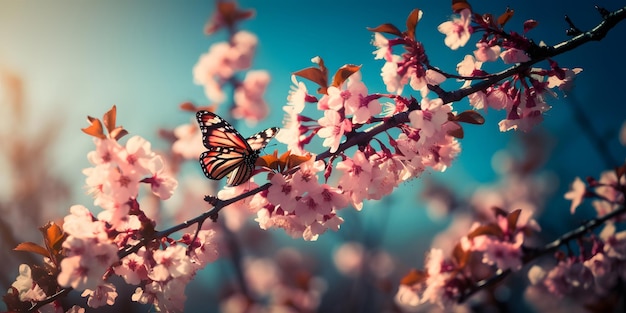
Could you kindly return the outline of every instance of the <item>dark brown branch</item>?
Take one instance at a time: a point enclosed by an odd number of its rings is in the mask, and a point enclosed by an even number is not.
[[[523,261],[524,266],[539,257],[553,252],[560,247],[567,244],[574,239],[580,238],[594,229],[602,225],[607,221],[625,213],[626,213],[626,206],[622,206],[608,214],[598,218],[589,221],[569,232],[564,234],[555,240],[538,249],[527,248]],[[500,281],[513,272],[509,269],[503,271],[499,270],[495,275],[487,279],[477,282],[476,285],[463,294],[458,298],[457,302],[462,303],[477,292],[494,284]]]

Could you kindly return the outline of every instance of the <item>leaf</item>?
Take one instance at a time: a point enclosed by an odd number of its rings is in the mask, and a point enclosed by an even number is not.
[[[455,122],[451,122],[451,124],[456,126],[455,128],[447,130],[447,134],[455,138],[459,139],[463,139],[464,137],[464,131],[462,127],[462,126]]]
[[[128,131],[127,131],[123,128],[120,126],[110,131],[110,137],[116,140],[118,140],[122,138],[124,136],[128,134]]]
[[[342,66],[335,74],[333,80],[332,86],[339,87],[345,82],[345,80],[353,74],[360,70],[361,66],[359,65],[350,65],[349,64]]]
[[[328,79],[326,73],[320,69],[314,67],[310,67],[293,73],[295,75],[304,78],[313,82],[320,86],[318,93],[325,94],[328,86]]]
[[[407,18],[406,23],[407,28],[406,32],[407,36],[411,38],[411,39],[415,39],[415,30],[419,21],[420,20],[423,13],[420,9],[414,9],[409,15]]]
[[[99,119],[88,116],[88,121],[90,122],[90,126],[85,128],[80,129],[85,133],[92,136],[97,137],[95,138],[105,139],[106,137],[103,132],[103,129],[102,124]]]
[[[415,269],[411,269],[407,275],[406,275],[401,279],[400,284],[410,286],[424,282],[427,278],[428,276],[426,272],[417,270]]]
[[[390,23],[385,23],[373,28],[367,27],[367,30],[374,32],[378,32],[392,34],[398,36],[402,36],[402,33],[397,27]]]
[[[24,242],[19,244],[12,250],[19,251],[30,252],[38,254],[44,256],[42,257],[50,258],[50,255],[47,249],[35,243],[31,242]]]
[[[523,29],[524,33],[525,33],[536,27],[538,24],[539,23],[535,20],[530,19],[530,20],[525,21],[523,24]]]
[[[504,13],[498,17],[497,22],[502,28],[514,15],[514,10],[513,10],[508,7],[507,7]]]
[[[456,261],[459,267],[460,268],[464,268],[469,260],[470,252],[468,251],[463,250],[463,249],[460,242],[455,245],[453,252],[453,257]]]
[[[521,213],[521,209],[517,209],[513,211],[509,213],[509,214],[507,217],[508,227],[508,231],[512,233],[514,232],[520,215]]]
[[[104,114],[103,118],[103,122],[109,133],[110,134],[116,127],[116,107],[114,104],[111,109]]]
[[[61,253],[62,248],[62,244],[66,237],[65,234],[60,226],[53,222],[50,222],[40,228],[44,238],[44,242],[49,251],[53,255],[57,255]]]
[[[456,13],[457,13],[463,10],[464,9],[470,9],[471,11],[471,5],[465,0],[452,0],[452,11]]]
[[[476,237],[485,235],[486,236],[494,236],[500,238],[504,235],[502,231],[497,225],[493,224],[486,224],[488,225],[483,225],[478,227],[468,234],[468,238],[471,239],[476,238]]]
[[[459,122],[473,124],[477,125],[481,125],[485,123],[485,120],[483,116],[475,111],[469,110],[460,113],[455,116],[451,120]]]

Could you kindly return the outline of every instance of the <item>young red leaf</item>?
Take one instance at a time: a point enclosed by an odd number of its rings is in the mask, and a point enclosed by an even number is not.
[[[60,226],[53,222],[49,222],[40,229],[44,238],[44,242],[51,254],[57,255],[61,253],[62,248],[62,244],[66,237],[65,234]]]
[[[465,0],[452,0],[452,11],[456,13],[457,13],[463,10],[464,9],[470,9],[471,11],[471,5]]]
[[[517,209],[513,211],[509,213],[509,214],[507,217],[508,227],[508,231],[512,233],[514,232],[517,224],[517,222],[521,213],[521,209]]]
[[[464,131],[462,127],[462,126],[455,122],[451,122],[455,127],[451,129],[447,130],[447,134],[455,138],[459,139],[463,139],[464,137]]]
[[[339,87],[345,82],[345,80],[360,69],[362,67],[359,65],[350,65],[349,64],[342,66],[335,74],[333,80],[332,86]]]
[[[523,29],[524,33],[525,33],[534,28],[538,25],[538,22],[535,20],[531,20],[533,19],[525,21],[523,25]]]
[[[472,239],[476,237],[484,235],[489,236],[494,236],[500,238],[504,235],[503,234],[502,230],[497,226],[499,225],[491,224],[486,224],[488,225],[483,225],[478,227],[475,229],[469,234],[468,235],[468,239]]]
[[[320,89],[317,91],[325,95],[328,85],[328,79],[326,73],[320,69],[314,67],[310,67],[293,73],[295,75],[304,78],[313,82],[319,85]]]
[[[32,252],[44,256],[42,257],[50,258],[50,255],[47,249],[39,245],[32,242],[25,242],[17,245],[14,249],[16,251]]]
[[[102,124],[99,119],[88,116],[88,121],[90,122],[90,126],[81,129],[83,132],[91,136],[93,136],[97,138],[104,139],[106,138],[105,133],[104,135]]]
[[[508,7],[507,7],[505,12],[501,15],[498,18],[497,23],[502,27],[512,18],[514,14],[514,10],[513,10]]]
[[[415,269],[411,269],[407,275],[406,275],[401,279],[400,284],[405,285],[411,286],[412,285],[424,282],[428,276],[426,272],[417,270]]]
[[[116,128],[116,107],[114,104],[111,109],[104,114],[103,119],[104,126],[106,127],[109,134]]]
[[[451,119],[450,120],[458,122],[473,124],[480,125],[484,124],[485,120],[483,116],[475,111],[469,110],[460,113],[455,116]]]
[[[367,27],[367,30],[374,32],[386,33],[398,36],[402,36],[402,32],[395,26],[394,25],[389,23],[385,23],[373,28]]]
[[[411,38],[411,39],[415,39],[415,30],[420,19],[423,13],[420,9],[414,9],[409,15],[407,18],[406,23],[407,28],[406,32],[407,36]]]
[[[455,246],[453,251],[453,255],[452,255],[458,265],[459,268],[464,268],[466,265],[469,259],[470,253],[470,251],[464,251],[459,241]]]

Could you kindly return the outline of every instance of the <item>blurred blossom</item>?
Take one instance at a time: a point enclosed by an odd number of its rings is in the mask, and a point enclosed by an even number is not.
[[[335,265],[339,272],[347,276],[356,277],[362,274],[363,268],[363,264],[365,256],[365,252],[364,248],[360,243],[352,242],[342,244],[339,248],[337,248],[333,254],[333,260]]]

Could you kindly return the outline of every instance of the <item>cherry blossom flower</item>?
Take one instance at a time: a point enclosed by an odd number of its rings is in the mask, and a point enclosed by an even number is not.
[[[372,53],[375,55],[374,59],[383,59],[387,60],[391,58],[391,50],[388,44],[389,40],[384,37],[381,33],[375,32],[373,36],[374,36],[372,43],[377,49]]]
[[[191,124],[184,124],[179,126],[174,129],[174,135],[177,139],[172,146],[172,151],[177,154],[188,160],[193,160],[197,159],[200,154],[207,149],[202,145],[202,135],[200,131],[198,126],[190,123]]]
[[[133,253],[123,258],[120,265],[114,267],[114,272],[118,275],[122,277],[127,283],[133,285],[137,285],[143,280],[148,280],[148,271],[145,264],[144,265],[145,260],[144,256],[146,251],[145,248],[141,248],[138,253]]]
[[[259,70],[247,72],[243,82],[235,89],[234,96],[234,100],[235,106],[232,111],[233,117],[237,119],[243,119],[253,124],[267,117],[269,111],[269,107],[263,97],[270,80],[270,76],[267,71]]]
[[[577,74],[578,74],[584,70],[582,68],[578,68],[570,69],[565,68],[561,69],[563,72],[563,78],[560,78],[555,75],[549,76],[547,80],[548,83],[547,88],[552,88],[557,87],[563,91],[568,91],[572,89],[574,84],[574,80]]]
[[[323,127],[317,133],[320,138],[324,138],[323,146],[329,147],[331,153],[336,152],[338,148],[343,136],[345,132],[350,132],[352,129],[352,123],[347,119],[342,118],[340,114],[333,110],[326,110],[323,117],[319,119],[319,125]]]
[[[105,304],[110,306],[114,304],[118,294],[114,285],[109,283],[105,283],[97,286],[95,290],[85,289],[81,295],[83,297],[88,297],[87,303],[89,307],[93,308],[97,308],[105,305]]]
[[[103,243],[97,241],[93,239],[80,239],[70,235],[63,243],[63,247],[67,252],[67,256],[61,262],[61,271],[57,278],[59,285],[63,287],[71,287],[78,290],[95,289],[102,281],[102,276],[111,265],[117,261],[117,246],[113,244]]]
[[[481,62],[496,61],[500,55],[502,49],[497,45],[491,46],[487,43],[483,42],[478,42],[476,45],[477,49],[473,53],[477,60]]]
[[[186,249],[181,245],[172,245],[163,250],[158,250],[153,252],[153,258],[157,265],[148,273],[148,277],[154,281],[163,282],[171,278],[177,278],[191,275],[192,271],[192,265],[189,259],[186,255]]]
[[[294,188],[291,180],[287,180],[284,176],[279,174],[274,174],[270,180],[272,184],[268,190],[267,196],[267,200],[271,203],[275,205],[280,205],[281,209],[287,212],[293,212],[298,204],[296,196],[299,196],[299,192]]]
[[[371,180],[372,166],[362,151],[358,150],[353,156],[353,157],[337,163],[336,169],[342,171],[343,174],[339,180],[338,184],[343,191],[349,196],[353,206],[359,210],[362,208],[362,201],[367,197],[367,188],[363,188],[369,185]]]
[[[441,24],[437,28],[439,32],[446,35],[444,42],[450,49],[455,50],[459,48],[464,46],[468,41],[471,35],[470,23],[471,21],[471,11],[468,9],[463,9],[460,13],[460,17],[453,17],[452,21],[448,21]]]
[[[451,112],[451,105],[444,105],[441,99],[437,98],[438,99],[431,100],[424,98],[421,102],[421,110],[415,110],[408,114],[412,127],[420,129],[420,141],[426,141],[429,137],[433,137],[438,132],[442,131],[442,126],[448,119],[448,113]]]
[[[38,301],[42,300],[46,298],[46,294],[37,283],[33,281],[31,269],[29,265],[25,264],[21,264],[19,267],[19,274],[17,277],[15,282],[13,282],[11,286],[16,289],[19,295],[19,301]]]
[[[571,190],[567,192],[564,196],[564,198],[572,201],[570,209],[570,214],[574,214],[576,209],[582,201],[586,192],[586,186],[582,180],[577,176],[572,185]]]
[[[357,277],[361,274],[362,266],[365,261],[365,250],[363,246],[359,243],[353,242],[348,242],[343,244],[333,252],[333,259],[335,266],[339,272],[346,276],[353,277]]]
[[[385,63],[381,69],[381,75],[384,83],[386,87],[387,92],[401,94],[405,85],[407,84],[408,78],[398,75],[398,63],[403,59],[398,55],[392,55]]]
[[[510,48],[500,53],[500,56],[505,64],[520,63],[522,63],[530,60],[530,57],[522,50],[514,48]]]
[[[197,268],[203,268],[207,264],[213,262],[218,259],[218,254],[217,241],[216,239],[217,235],[216,231],[212,230],[202,230],[198,232],[197,239],[199,242],[199,246],[193,250],[195,257],[195,261],[199,262],[193,265]]]
[[[171,197],[178,185],[177,180],[172,177],[165,172],[165,166],[163,160],[161,156],[156,156],[147,164],[147,168],[152,176],[144,179],[143,178],[142,182],[149,183],[153,194],[154,194],[163,200],[167,200]]]

